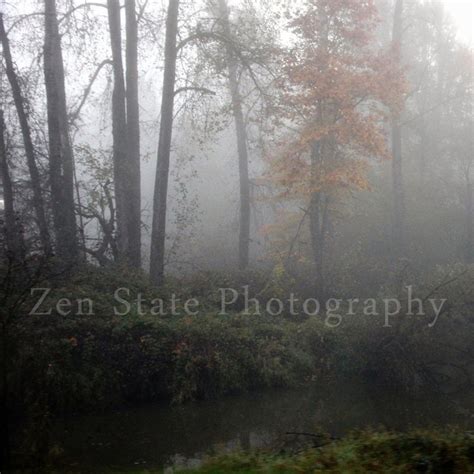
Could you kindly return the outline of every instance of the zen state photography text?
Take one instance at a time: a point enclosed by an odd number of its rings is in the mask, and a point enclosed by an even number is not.
[[[321,317],[328,327],[339,327],[346,317],[367,316],[380,317],[384,327],[391,327],[392,320],[399,315],[425,317],[429,327],[435,327],[448,299],[440,298],[425,299],[414,296],[413,286],[405,286],[403,298],[331,298],[320,301],[315,298],[302,299],[291,293],[286,298],[265,298],[265,300],[250,296],[249,286],[244,286],[238,290],[234,288],[218,288],[216,292],[220,308],[218,315],[225,316],[236,312],[237,304],[239,314],[251,316],[269,315],[274,316],[296,316]],[[127,288],[123,287],[115,290],[112,296],[114,300],[113,312],[115,316],[126,316],[133,313],[142,316],[198,316],[204,309],[198,298],[183,299],[173,293],[167,298],[148,299],[141,293],[133,293]],[[63,316],[95,316],[95,301],[91,298],[72,299],[63,297],[55,298],[54,290],[50,288],[32,288],[33,307],[28,314],[37,316],[57,314]]]

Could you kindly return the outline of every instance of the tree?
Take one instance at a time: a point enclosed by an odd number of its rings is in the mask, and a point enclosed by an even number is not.
[[[112,117],[113,151],[117,230],[118,234],[119,259],[127,264],[139,269],[141,265],[141,197],[140,174],[140,144],[138,90],[138,53],[137,22],[135,4],[134,0],[125,1],[126,23],[126,75],[124,71],[122,56],[122,42],[120,8],[119,0],[107,0],[114,83],[112,102]]]
[[[117,236],[119,251],[119,257],[127,261],[130,237],[129,228],[129,210],[131,198],[128,192],[129,188],[129,179],[127,162],[129,153],[127,136],[128,134],[126,112],[126,94],[123,68],[120,11],[120,5],[118,0],[107,0],[108,10],[110,41],[111,45],[114,83],[112,101],[112,122],[114,177],[116,206]]]
[[[239,169],[240,201],[239,240],[239,268],[242,270],[248,266],[249,260],[250,226],[250,190],[246,125],[244,121],[244,117],[242,107],[242,99],[239,88],[237,61],[235,50],[232,46],[232,36],[229,18],[229,13],[226,0],[219,0],[219,7],[224,37],[228,40],[225,42],[226,60],[229,78],[228,83],[231,96],[232,106],[236,132]]]
[[[130,213],[128,217],[129,237],[128,259],[130,264],[136,268],[140,268],[141,264],[141,195],[140,172],[140,134],[139,111],[138,80],[138,32],[135,0],[125,0],[126,22],[126,94],[127,116],[128,164],[128,169]]]
[[[458,98],[450,103],[450,107],[445,111],[446,115],[446,154],[450,164],[456,168],[456,174],[461,180],[454,184],[460,183],[460,199],[463,212],[463,229],[461,243],[461,253],[465,262],[469,264],[474,262],[474,149],[472,103],[474,88],[472,70],[473,56],[472,51],[466,48],[460,47],[452,52],[453,67],[448,73],[449,88],[454,91],[449,94]]]
[[[296,38],[296,44],[285,54],[279,87],[281,92],[280,105],[277,111],[282,127],[291,129],[291,136],[282,140],[280,152],[270,160],[270,180],[284,190],[280,197],[304,202],[304,214],[308,216],[316,290],[324,292],[324,250],[329,224],[330,204],[346,190],[369,188],[366,176],[369,157],[389,157],[384,129],[387,106],[394,109],[399,105],[403,88],[402,76],[390,54],[374,50],[373,36],[377,18],[373,2],[318,0],[310,0],[305,11],[292,18],[290,25]]]
[[[33,206],[35,211],[41,244],[44,252],[49,255],[51,251],[51,244],[47,221],[39,170],[37,164],[37,159],[31,136],[31,131],[25,107],[25,102],[17,75],[13,65],[13,61],[8,37],[5,30],[3,19],[3,14],[0,13],[0,35],[3,51],[3,55],[5,60],[6,72],[12,91],[14,101],[20,125],[30,178],[31,185],[33,193]]]
[[[4,112],[0,109],[0,176],[3,189],[4,211],[4,221],[3,225],[5,235],[6,247],[13,261],[21,259],[23,252],[19,229],[17,223],[17,219],[15,215],[14,200],[14,194],[12,180],[8,160],[7,147],[5,141],[6,129],[4,119]]]
[[[402,154],[402,126],[400,122],[400,111],[394,110],[392,116],[392,188],[393,198],[392,231],[392,239],[393,253],[394,257],[399,257],[403,255],[405,246],[404,223],[404,191],[403,184],[402,163],[403,159]],[[394,12],[392,41],[394,50],[398,61],[401,62],[402,55],[403,13],[403,0],[396,0]]]
[[[51,200],[56,237],[56,246],[59,257],[66,261],[72,261],[78,257],[78,249],[74,195],[74,158],[69,133],[69,125],[66,100],[64,68],[61,44],[61,38],[59,33],[55,0],[45,0],[44,70],[47,105],[49,145],[49,163],[51,190]]]
[[[160,128],[153,205],[150,265],[150,278],[154,284],[159,285],[163,283],[164,276],[167,200],[172,132],[173,128],[173,116],[175,92],[177,48],[178,17],[179,9],[179,0],[169,0],[166,24],[165,56]]]
[[[78,163],[88,170],[90,179],[84,179],[81,185],[84,195],[80,209],[81,216],[90,223],[95,223],[93,237],[88,237],[94,244],[85,248],[85,252],[90,255],[102,266],[106,266],[113,262],[120,261],[115,231],[116,221],[116,209],[114,195],[113,162],[111,162],[108,150],[98,150],[86,146],[79,148],[77,153]]]

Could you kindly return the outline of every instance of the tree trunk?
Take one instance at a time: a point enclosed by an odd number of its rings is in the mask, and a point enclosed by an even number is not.
[[[46,92],[48,121],[50,176],[53,214],[56,237],[56,246],[59,257],[66,261],[72,261],[76,259],[78,254],[74,196],[74,163],[72,147],[70,142],[66,98],[64,69],[60,37],[58,26],[55,0],[45,0],[45,31],[44,54],[44,68]]]
[[[136,268],[140,268],[141,264],[141,193],[140,170],[140,139],[139,116],[138,79],[138,41],[137,24],[135,0],[125,0],[126,18],[126,93],[127,115],[128,165],[129,172],[128,176],[130,191],[128,198],[130,205],[130,214],[128,217],[129,239],[128,258],[131,265]]]
[[[0,110],[0,177],[3,185],[4,215],[4,231],[7,249],[13,260],[16,261],[20,260],[22,256],[22,240],[20,236],[14,209],[14,196],[8,161],[7,152],[5,141],[5,127],[3,110]]]
[[[7,311],[3,307],[0,311],[0,316],[2,319],[0,322],[0,405],[0,469],[5,470],[10,467],[11,455],[10,417],[9,403],[8,399],[9,389],[8,383],[9,359],[9,351],[7,346],[9,342],[8,328],[6,323]]]
[[[311,197],[309,209],[309,216],[311,245],[316,277],[314,285],[318,293],[324,292],[324,273],[323,268],[325,235],[326,231],[328,217],[326,199],[323,193],[314,191]],[[321,142],[315,142],[312,147],[311,152],[311,162],[313,181],[313,186],[316,186],[316,168],[320,162],[321,150]]]
[[[231,95],[233,113],[236,130],[239,170],[240,198],[239,265],[239,269],[243,270],[248,267],[249,261],[250,227],[250,191],[247,140],[247,134],[242,107],[242,98],[239,91],[237,63],[233,49],[231,45],[232,37],[229,19],[229,12],[226,0],[219,0],[220,14],[225,37],[227,38],[226,47],[226,57],[229,76],[229,87]]]
[[[0,36],[5,60],[6,72],[12,91],[14,101],[20,125],[31,183],[33,194],[33,206],[37,221],[41,245],[46,254],[51,254],[51,242],[47,223],[45,207],[41,187],[41,182],[36,160],[35,152],[31,136],[31,132],[19,83],[14,67],[8,38],[4,26],[2,13],[0,15]]]
[[[404,249],[404,194],[402,168],[402,132],[398,119],[394,119],[392,126],[392,179],[393,201],[392,237],[393,252],[395,258],[402,256]]]
[[[153,207],[153,217],[151,243],[150,276],[153,284],[162,285],[164,277],[164,270],[167,200],[170,156],[173,122],[174,98],[176,74],[177,42],[179,0],[170,0],[168,10],[166,24],[165,60],[161,112],[160,134],[159,139]]]
[[[473,190],[473,184],[470,178],[470,167],[466,171],[466,202],[465,206],[466,218],[465,217],[466,225],[466,232],[465,253],[466,263],[474,263],[474,213]]]
[[[395,259],[401,257],[405,252],[404,211],[404,192],[402,166],[402,129],[400,121],[400,117],[398,113],[394,113],[392,119],[392,191],[393,195],[392,224],[392,236],[393,256]],[[402,26],[403,0],[396,0],[394,15],[392,42],[397,53],[399,61],[401,61],[402,35]]]
[[[120,8],[119,0],[107,0],[108,7],[109,27],[113,63],[114,85],[112,101],[112,123],[114,179],[116,204],[117,236],[119,251],[119,259],[128,262],[129,234],[129,215],[130,198],[128,192],[128,181],[127,158],[128,150],[126,108],[126,96],[122,55]]]

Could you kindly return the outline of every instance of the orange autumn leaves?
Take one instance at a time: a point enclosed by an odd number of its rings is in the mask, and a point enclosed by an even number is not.
[[[278,85],[280,94],[277,110],[279,126],[292,130],[284,135],[269,160],[269,172],[266,178],[282,190],[281,196],[303,199],[316,192],[337,193],[345,188],[368,189],[367,172],[370,159],[383,159],[389,157],[386,133],[388,116],[401,110],[406,84],[395,51],[381,51],[374,36],[377,25],[377,12],[372,0],[309,0],[303,12],[298,11],[289,22],[296,42],[284,55],[281,76]],[[319,148],[317,158],[310,156],[316,142]]]

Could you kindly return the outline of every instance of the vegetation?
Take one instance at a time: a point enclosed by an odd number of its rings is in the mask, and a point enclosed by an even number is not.
[[[293,386],[304,383],[320,372],[331,346],[331,337],[323,337],[324,327],[320,319],[297,321],[282,317],[267,316],[259,317],[242,315],[235,311],[221,317],[218,306],[208,302],[209,307],[205,313],[194,316],[164,316],[140,315],[136,307],[126,316],[116,316],[113,309],[120,308],[114,297],[115,290],[127,283],[131,291],[143,294],[145,312],[151,300],[160,296],[139,277],[132,281],[114,273],[89,268],[76,274],[67,283],[55,282],[54,288],[37,311],[46,312],[53,308],[50,315],[34,315],[14,321],[12,330],[17,341],[15,370],[11,375],[10,386],[15,393],[15,399],[33,405],[40,395],[47,404],[47,410],[55,413],[89,409],[127,402],[140,402],[165,399],[181,403],[189,400],[210,398],[257,388]],[[84,303],[83,315],[61,315],[56,308],[57,295],[76,301],[86,295],[94,302],[94,314],[90,315]],[[38,297],[25,302],[25,307],[32,308]],[[180,297],[183,301],[186,295],[181,293]]]
[[[52,451],[49,435],[57,418],[73,413],[89,414],[119,406],[161,401],[176,405],[262,389],[316,385],[352,378],[415,396],[421,393],[470,394],[474,387],[473,321],[474,295],[474,234],[473,52],[439,1],[397,0],[208,0],[151,2],[147,0],[24,0],[1,3],[0,19],[0,472],[13,465],[42,465]],[[214,470],[246,469],[246,462],[261,470],[332,469],[336,471],[386,468],[448,471],[466,467],[472,460],[471,438],[461,435],[365,433],[316,449],[285,455],[244,453],[214,461]]]
[[[84,267],[67,277],[50,274],[36,284],[36,288],[52,288],[34,314],[24,317],[40,301],[36,293],[24,300],[18,315],[10,321],[8,347],[15,364],[7,367],[9,395],[24,435],[22,451],[31,453],[35,459],[46,459],[51,449],[47,435],[55,416],[72,412],[89,412],[122,405],[164,400],[177,404],[202,399],[211,399],[257,389],[299,387],[308,390],[311,385],[337,383],[339,378],[351,378],[356,374],[370,384],[384,384],[402,391],[412,392],[468,390],[471,385],[470,359],[465,357],[473,338],[464,331],[465,318],[471,314],[464,303],[448,307],[449,319],[444,319],[427,340],[426,334],[432,315],[414,320],[407,315],[408,305],[404,309],[405,317],[394,319],[398,334],[394,345],[393,332],[384,327],[384,317],[365,316],[360,312],[334,328],[327,324],[325,312],[317,316],[295,315],[288,312],[276,316],[264,311],[259,315],[245,313],[243,290],[233,306],[222,316],[220,296],[213,290],[251,281],[257,292],[268,297],[291,290],[276,286],[269,293],[268,284],[261,274],[203,275],[186,281],[169,282],[168,287],[158,291],[147,283],[146,277],[138,273],[133,276],[119,267],[112,270]],[[443,272],[427,285],[427,291],[447,287],[453,301],[471,287],[473,274],[464,274],[457,268],[449,270],[454,278],[447,279]],[[205,307],[196,315],[186,315],[182,307],[191,295],[204,301]],[[125,315],[118,315],[124,305],[116,299],[115,291],[125,286],[130,289],[129,299],[132,309]],[[151,314],[152,302],[155,298],[163,301],[164,316]],[[58,298],[70,299],[72,306],[57,306]],[[165,297],[172,293],[178,294],[174,304]],[[435,354],[430,350],[434,344],[439,348]],[[36,440],[39,435],[44,441],[38,445]],[[259,296],[264,308],[265,296]],[[308,463],[314,459],[309,452]],[[303,459],[289,462],[305,463]],[[264,456],[260,462],[269,462]]]
[[[443,432],[416,431],[407,433],[377,432],[354,433],[339,441],[329,443],[317,449],[311,448],[295,454],[249,453],[237,453],[214,458],[209,460],[199,469],[183,472],[218,473],[224,472],[245,473],[364,473],[370,472],[393,473],[421,472],[432,473],[453,473],[470,472],[474,465],[474,439],[472,435],[453,431]]]

